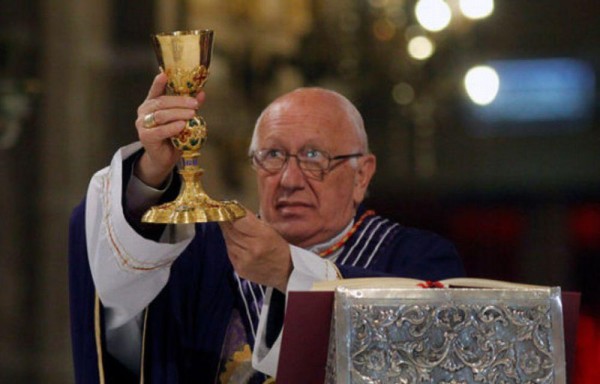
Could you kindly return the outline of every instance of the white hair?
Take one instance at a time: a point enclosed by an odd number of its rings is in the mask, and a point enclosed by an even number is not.
[[[333,97],[341,108],[345,111],[346,115],[354,129],[355,134],[359,141],[360,145],[359,151],[365,154],[369,152],[368,138],[365,130],[363,118],[355,106],[344,96],[334,91],[317,87],[313,87],[309,88],[299,88],[278,98],[274,101],[262,111],[255,124],[251,141],[249,148],[249,156],[257,149],[258,134],[258,130],[263,118],[272,106],[294,94],[300,92],[318,92]],[[352,166],[356,166],[356,160],[354,157],[351,162]]]

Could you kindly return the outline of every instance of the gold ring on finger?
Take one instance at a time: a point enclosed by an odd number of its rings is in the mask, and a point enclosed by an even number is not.
[[[152,112],[147,114],[146,114],[143,119],[143,127],[147,129],[153,128],[156,126],[155,113],[156,112]]]

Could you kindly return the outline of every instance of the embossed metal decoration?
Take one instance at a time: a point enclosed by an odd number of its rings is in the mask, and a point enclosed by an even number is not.
[[[335,331],[336,337],[335,353],[336,359],[335,370],[328,372],[327,382],[346,383],[427,383],[450,384],[485,383],[534,383],[545,384],[566,382],[563,330],[559,288],[519,289],[351,289],[340,287],[336,293]]]
[[[184,129],[176,136],[171,138],[172,144],[183,153],[179,172],[183,185],[180,193],[174,201],[153,207],[144,214],[141,221],[152,223],[187,223],[217,221],[231,221],[245,216],[245,209],[235,201],[218,201],[211,198],[205,192],[200,180],[204,170],[199,166],[200,151],[207,138],[207,127],[204,119],[197,114],[192,119],[188,120]],[[212,30],[193,30],[157,34],[152,36],[156,54],[161,68],[168,77],[167,94],[176,95],[194,95],[202,89],[208,77],[211,59],[214,35]]]

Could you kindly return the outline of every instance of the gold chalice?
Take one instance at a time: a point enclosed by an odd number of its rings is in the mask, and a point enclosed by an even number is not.
[[[171,138],[173,145],[183,152],[179,171],[182,181],[182,188],[178,196],[174,201],[151,207],[142,218],[143,223],[168,223],[172,224],[219,221],[232,221],[245,216],[245,211],[241,205],[235,201],[217,201],[210,198],[204,191],[200,178],[204,171],[199,165],[200,150],[207,137],[207,127],[204,119],[197,114],[186,125],[179,135]],[[161,68],[168,77],[167,94],[176,95],[194,95],[202,89],[207,79],[211,58],[214,34],[212,30],[193,30],[157,34],[152,36],[156,54]]]

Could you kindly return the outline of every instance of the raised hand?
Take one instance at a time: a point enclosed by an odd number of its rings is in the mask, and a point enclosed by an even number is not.
[[[134,172],[137,177],[149,186],[158,187],[164,182],[175,166],[181,155],[181,151],[174,148],[169,139],[178,134],[185,127],[186,121],[192,118],[199,107],[204,103],[205,93],[200,91],[195,97],[185,96],[165,96],[165,89],[167,82],[167,77],[164,73],[160,73],[154,79],[146,99],[138,108],[135,124],[140,140],[146,151],[136,165]]]
[[[259,219],[248,210],[246,216],[233,222],[224,222],[220,223],[227,247],[229,257],[238,275],[256,283],[273,287],[285,293],[289,277],[292,270],[292,264],[289,245],[270,225]]]

